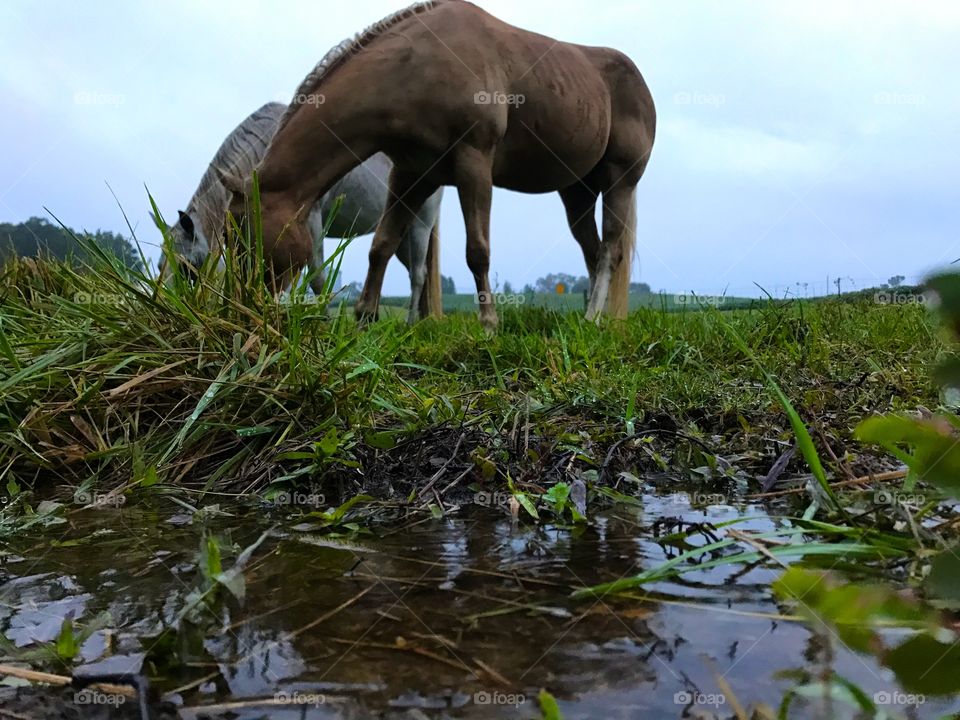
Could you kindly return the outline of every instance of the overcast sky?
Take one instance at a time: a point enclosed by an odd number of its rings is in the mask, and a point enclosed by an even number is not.
[[[898,2],[838,0],[484,0],[478,4],[508,22],[567,41],[616,47],[632,57],[651,86],[659,116],[657,141],[638,195],[640,229],[634,275],[657,290],[756,293],[755,282],[780,295],[803,282],[822,291],[827,276],[850,278],[860,286],[877,284],[898,273],[911,278],[960,255],[957,214],[960,168],[957,134],[960,123],[960,3],[917,0]],[[3,0],[0,11],[0,221],[18,222],[49,209],[70,226],[126,232],[124,220],[106,185],[110,184],[152,254],[159,239],[147,216],[146,185],[168,216],[185,205],[223,137],[250,112],[268,100],[288,101],[304,76],[329,47],[404,5],[390,0],[183,0],[145,1]],[[585,274],[581,254],[568,232],[557,195],[533,196],[497,191],[492,226],[492,274],[518,287],[550,272]],[[473,289],[464,258],[464,230],[455,193],[448,189],[442,214],[443,272],[454,277],[461,293]],[[363,280],[369,239],[354,245],[344,266],[346,280]],[[393,262],[384,292],[401,295],[409,287],[401,266]]]

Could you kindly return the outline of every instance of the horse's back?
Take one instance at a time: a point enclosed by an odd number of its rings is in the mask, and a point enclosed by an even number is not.
[[[442,152],[459,143],[494,152],[493,176],[496,185],[525,192],[547,192],[571,183],[591,170],[604,154],[610,130],[610,99],[606,85],[597,68],[578,46],[512,26],[467,1],[448,0],[377,39],[366,56],[367,65],[357,77],[406,75],[418,81],[384,89],[377,103],[382,109],[382,127],[392,128],[399,150],[388,144],[391,156],[416,155],[409,145],[410,136],[427,144],[431,152]],[[416,115],[395,112],[397,106],[418,107]],[[410,162],[432,168],[433,162],[417,157]]]

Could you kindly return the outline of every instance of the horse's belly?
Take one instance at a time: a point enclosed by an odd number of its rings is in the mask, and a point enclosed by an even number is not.
[[[610,112],[607,102],[586,101],[579,97],[569,95],[563,98],[555,97],[538,103],[528,100],[525,104],[509,108],[506,132],[498,145],[494,166],[494,184],[509,189],[533,193],[551,192],[570,185],[586,176],[601,160],[606,150],[610,132]]]

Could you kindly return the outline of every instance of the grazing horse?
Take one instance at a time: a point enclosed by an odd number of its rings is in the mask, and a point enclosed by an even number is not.
[[[309,262],[310,239],[305,216],[313,200],[368,157],[383,151],[393,162],[389,201],[370,250],[368,275],[355,311],[360,319],[376,317],[385,268],[421,203],[443,185],[457,186],[466,226],[468,266],[475,277],[481,322],[491,331],[498,324],[489,279],[489,228],[493,186],[529,193],[560,192],[573,236],[581,246],[593,286],[586,317],[595,320],[610,299],[608,310],[617,317],[626,315],[631,261],[636,233],[636,187],[644,171],[654,142],[656,115],[652,95],[634,63],[617,50],[569,44],[508,25],[465,0],[431,0],[395,13],[329,52],[301,85],[295,98],[315,101],[291,103],[258,169],[265,248],[277,273],[286,273]],[[233,182],[231,207],[242,213],[245,188]],[[603,199],[602,242],[593,216],[600,195]]]
[[[169,230],[174,250],[186,272],[191,275],[211,253],[218,253],[224,233],[229,194],[221,178],[248,178],[263,156],[288,106],[279,103],[268,103],[247,117],[222,143],[186,209],[180,212],[178,220]],[[323,244],[325,223],[330,223],[326,236],[344,238],[373,233],[387,204],[389,176],[392,164],[387,156],[377,153],[347,174],[310,207],[307,219],[312,249],[307,265],[312,274],[311,286],[319,297],[325,286],[324,252]],[[411,298],[408,320],[413,323],[419,316],[442,315],[440,290],[438,232],[442,188],[428,198],[416,212],[414,221],[407,229],[396,251],[397,256],[408,270],[411,284]],[[335,216],[329,215],[336,201],[342,195],[342,204]]]

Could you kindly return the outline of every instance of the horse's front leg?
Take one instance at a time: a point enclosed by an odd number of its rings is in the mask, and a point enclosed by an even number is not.
[[[394,167],[390,177],[390,195],[385,210],[375,234],[369,255],[369,267],[362,293],[355,306],[355,313],[358,320],[364,322],[376,319],[386,266],[391,257],[396,253],[402,239],[415,219],[415,213],[425,200],[437,190],[436,186],[428,186],[419,176],[402,171]]]
[[[307,225],[312,241],[312,250],[308,270],[311,276],[310,285],[318,301],[325,304],[327,300],[324,296],[326,289],[326,275],[324,245],[324,220],[320,204],[318,202],[313,208],[308,216]]]

